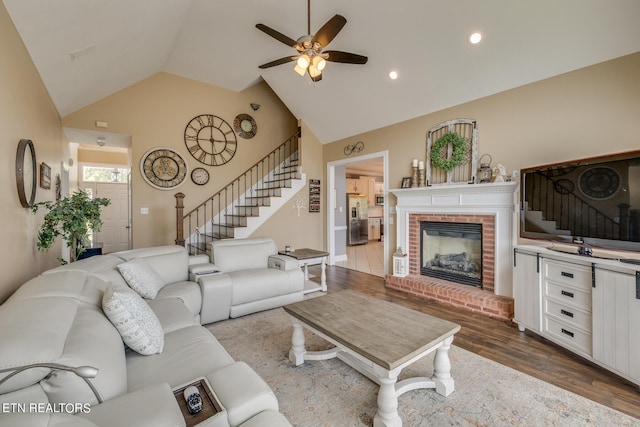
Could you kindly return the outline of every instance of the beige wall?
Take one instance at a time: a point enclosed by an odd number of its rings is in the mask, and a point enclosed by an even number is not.
[[[472,118],[478,121],[480,154],[489,153],[493,159],[492,166],[498,163],[505,165],[509,174],[514,170],[542,164],[624,151],[640,149],[640,136],[635,125],[640,117],[640,52],[610,61],[440,111],[401,123],[328,144],[323,147],[325,163],[345,158],[343,150],[346,145],[361,141],[366,145],[362,155],[389,149],[389,188],[399,188],[402,176],[412,176],[411,159],[416,158],[426,160],[426,135],[429,129],[442,122],[457,118]],[[389,248],[395,248],[395,224],[388,227]],[[395,198],[391,194],[386,200],[392,207],[395,203]]]
[[[46,269],[58,265],[56,257],[60,255],[60,242],[47,253],[38,253],[36,246],[36,229],[42,221],[42,214],[35,215],[28,209],[22,207],[18,199],[14,165],[17,146],[20,139],[31,139],[34,144],[38,166],[43,161],[52,168],[52,187],[49,191],[38,187],[35,201],[54,200],[54,179],[61,171],[61,160],[68,158],[59,117],[34,65],[2,3],[0,3],[0,49],[3,58],[0,62],[0,143],[0,155],[5,165],[0,171],[0,180],[3,184],[0,188],[0,239],[3,243],[0,250],[0,269],[2,276],[0,283],[0,302],[4,301],[9,294],[25,281]]]
[[[113,165],[124,166],[128,165],[128,154],[125,152],[118,152],[91,150],[79,148],[77,156],[77,161],[80,163],[87,163],[98,164]]]
[[[108,122],[108,131],[132,136],[132,217],[133,247],[173,244],[175,237],[175,192],[185,193],[185,213],[191,209],[241,174],[256,162],[295,133],[297,126],[297,121],[266,84],[261,83],[239,93],[166,73],[158,73],[138,83],[62,118],[65,127],[94,130],[95,120]],[[231,126],[236,115],[242,113],[250,114],[257,121],[258,131],[253,139],[238,138],[238,147],[235,155],[227,164],[215,167],[202,165],[190,155],[185,145],[183,135],[186,124],[194,117],[201,114],[213,114],[225,119]],[[194,185],[189,178],[177,189],[168,191],[158,190],[147,184],[142,177],[139,166],[141,157],[149,150],[156,147],[170,147],[179,152],[187,161],[189,168],[204,167],[210,172],[211,179],[207,186]],[[257,112],[250,109],[251,102],[262,105]],[[148,215],[139,214],[142,207],[150,209]],[[269,234],[268,227],[263,233]]]

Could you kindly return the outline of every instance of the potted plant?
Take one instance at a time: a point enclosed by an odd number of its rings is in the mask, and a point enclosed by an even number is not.
[[[71,262],[75,261],[87,248],[90,244],[89,236],[91,232],[100,231],[102,226],[101,216],[101,208],[110,205],[110,200],[106,198],[90,198],[85,191],[78,191],[57,201],[45,201],[33,205],[31,210],[35,213],[41,208],[49,209],[39,230],[37,246],[40,251],[47,251],[54,243],[56,237],[61,236],[65,239],[70,251]]]

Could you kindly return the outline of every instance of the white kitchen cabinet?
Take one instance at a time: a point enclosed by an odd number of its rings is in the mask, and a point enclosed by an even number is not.
[[[381,223],[380,218],[369,218],[368,221],[368,239],[371,240],[380,240],[381,237],[380,226]]]
[[[375,194],[384,194],[384,182],[375,182]]]
[[[640,383],[640,275],[637,271],[635,275],[597,268],[595,274],[596,285],[593,289],[593,358],[599,363],[615,371],[623,376],[631,377],[636,383]]]
[[[365,194],[365,187],[363,186],[363,182],[359,179],[347,178],[346,181],[346,192],[349,193]]]

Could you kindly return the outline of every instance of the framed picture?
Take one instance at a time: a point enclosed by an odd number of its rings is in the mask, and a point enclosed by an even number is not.
[[[40,166],[40,187],[44,189],[50,189],[51,187],[51,168],[46,163],[42,162]]]
[[[309,179],[309,207],[308,212],[312,212],[319,213],[320,211],[320,191],[321,189],[320,184],[320,180],[316,179]]]
[[[412,183],[412,178],[410,177],[403,177],[402,180],[401,188],[410,188]]]

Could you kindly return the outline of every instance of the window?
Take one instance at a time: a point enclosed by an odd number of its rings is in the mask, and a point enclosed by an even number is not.
[[[114,168],[94,166],[83,166],[83,181],[88,182],[99,182],[122,183],[127,183],[129,178],[129,169],[116,167]]]

